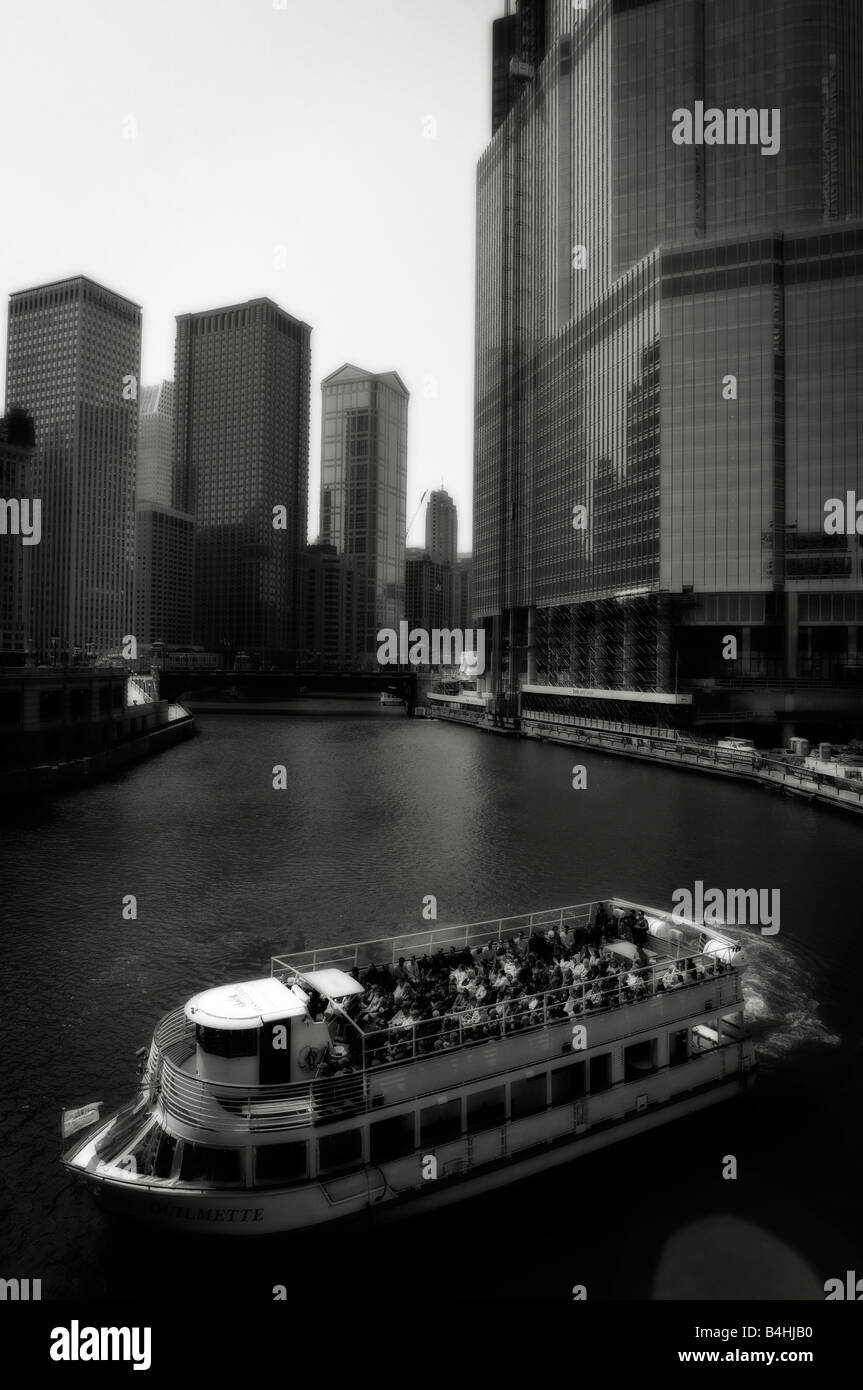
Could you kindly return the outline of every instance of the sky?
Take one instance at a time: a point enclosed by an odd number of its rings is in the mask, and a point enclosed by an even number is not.
[[[424,544],[422,492],[444,484],[459,506],[459,550],[471,549],[475,163],[490,138],[491,22],[505,11],[501,0],[107,0],[28,0],[6,9],[0,70],[0,166],[4,171],[4,212],[0,234],[0,360],[5,366],[8,293],[83,273],[143,307],[142,385],[173,376],[174,316],[266,296],[312,326],[310,537],[318,529],[321,380],[348,360],[371,371],[397,370],[410,391],[408,455],[408,544]]]

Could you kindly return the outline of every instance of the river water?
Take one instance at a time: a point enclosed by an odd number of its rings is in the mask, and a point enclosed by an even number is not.
[[[678,1297],[823,1298],[824,1281],[863,1267],[858,1149],[861,1063],[863,823],[732,782],[474,730],[365,706],[341,715],[200,715],[198,737],[106,783],[64,795],[10,820],[2,829],[2,984],[3,1276],[42,1278],[43,1298],[206,1298],[213,1294],[268,1302],[277,1284],[299,1299],[325,1286],[384,1304],[392,1280],[425,1303],[542,1298],[569,1300],[577,1284],[592,1298],[617,1300]],[[58,1161],[60,1107],[100,1098],[109,1110],[132,1095],[135,1055],[160,1015],[211,984],[268,973],[270,954],[293,947],[422,929],[422,900],[436,895],[439,923],[469,921],[585,901],[612,893],[668,908],[675,888],[705,885],[780,890],[781,930],[771,937],[747,927],[747,1001],[761,1066],[752,1093],[515,1186],[429,1214],[249,1242],[174,1235],[112,1221],[68,1180]],[[587,766],[587,788],[572,790],[573,761]],[[287,767],[287,790],[273,790],[274,765]],[[137,899],[137,920],[123,920],[123,898]]]

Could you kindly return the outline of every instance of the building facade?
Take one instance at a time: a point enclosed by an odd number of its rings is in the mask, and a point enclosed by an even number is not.
[[[77,277],[14,293],[10,298],[7,355],[7,406],[23,408],[33,419],[35,430],[32,488],[42,507],[42,537],[33,555],[30,594],[32,633],[36,656],[63,654],[73,661],[120,649],[123,637],[133,632],[135,488],[141,329],[141,307],[85,277]]]
[[[244,652],[261,664],[293,668],[297,658],[300,623],[299,564],[307,533],[308,459],[310,392],[310,328],[265,298],[178,317],[175,366],[175,473],[173,508],[195,518],[194,593],[194,640],[209,651]]]
[[[471,554],[463,554],[458,557],[453,573],[452,618],[453,625],[464,630],[473,626],[473,609],[472,578],[473,560]]]
[[[136,488],[136,504],[153,503],[168,507],[172,505],[174,477],[174,387],[171,381],[164,380],[156,385],[143,386],[140,391]]]
[[[192,516],[154,502],[145,502],[136,507],[136,573],[135,628],[139,643],[150,646],[154,643],[187,646],[192,642],[192,603],[195,524]]]
[[[358,668],[358,605],[363,575],[361,564],[348,555],[340,554],[333,544],[316,543],[308,546],[303,557],[303,664],[308,670],[319,671],[350,672]]]
[[[396,629],[404,614],[408,407],[409,393],[396,372],[372,374],[348,363],[322,381],[321,541],[354,558],[361,568],[361,589],[358,602],[357,655],[364,669],[376,669],[377,632],[384,628]]]
[[[405,615],[411,629],[418,628],[430,633],[434,629],[450,629],[453,625],[453,583],[454,567],[441,561],[433,559],[427,550],[412,547],[406,551],[406,590]]]
[[[192,642],[193,569],[194,559],[194,517],[171,507],[175,488],[174,442],[174,383],[164,380],[155,386],[143,386],[140,398],[136,506],[135,629],[139,642],[147,646],[156,643],[187,646]]]
[[[0,419],[0,664],[23,664],[31,641],[30,618],[30,583],[34,542],[41,531],[41,511],[38,532],[34,525],[32,478],[32,459],[35,434],[32,419],[20,410]],[[23,517],[24,526],[22,532],[22,505],[26,507]]]
[[[863,583],[860,535],[825,533],[825,504],[857,486],[863,407],[863,13],[850,0],[594,0],[582,10],[564,0],[517,4],[494,31],[494,135],[478,167],[474,536],[474,613],[490,627],[493,678],[499,691],[552,686],[626,691],[737,690],[741,708],[758,682],[853,683],[863,639]]]

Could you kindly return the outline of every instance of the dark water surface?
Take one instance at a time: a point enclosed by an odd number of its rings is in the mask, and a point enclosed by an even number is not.
[[[543,1297],[570,1299],[573,1284],[586,1284],[589,1298],[693,1297],[822,1298],[824,1280],[862,1268],[860,1162],[863,823],[732,783],[380,711],[344,717],[202,716],[199,737],[109,783],[63,796],[2,828],[2,991],[3,1275],[43,1279],[43,1298],[206,1298],[213,1293],[268,1301],[276,1283],[309,1293],[323,1285],[382,1300],[393,1277],[426,1302]],[[471,921],[619,894],[659,906],[700,878],[707,886],[780,889],[781,931],[770,938],[747,928],[748,1001],[761,1067],[753,1093],[517,1185],[428,1215],[246,1242],[161,1233],[105,1218],[59,1166],[59,1107],[101,1098],[109,1110],[133,1094],[135,1048],[147,1042],[158,1017],[207,985],[268,974],[270,954],[293,946],[301,931],[308,946],[420,929],[423,896],[437,895],[439,922]],[[576,759],[588,767],[588,789],[572,791],[570,771]],[[272,768],[287,765],[289,790],[272,790]],[[138,921],[122,920],[122,898],[137,896]],[[738,1179],[722,1180],[727,1155],[737,1158]]]

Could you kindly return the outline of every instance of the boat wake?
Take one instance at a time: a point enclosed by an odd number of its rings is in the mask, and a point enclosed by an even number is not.
[[[743,983],[747,1022],[760,1062],[784,1058],[795,1048],[805,1043],[838,1048],[841,1039],[828,1028],[820,1016],[820,1006],[814,995],[814,978],[810,970],[796,958],[792,951],[775,940],[738,932],[733,934],[743,943],[746,954],[746,964]]]

